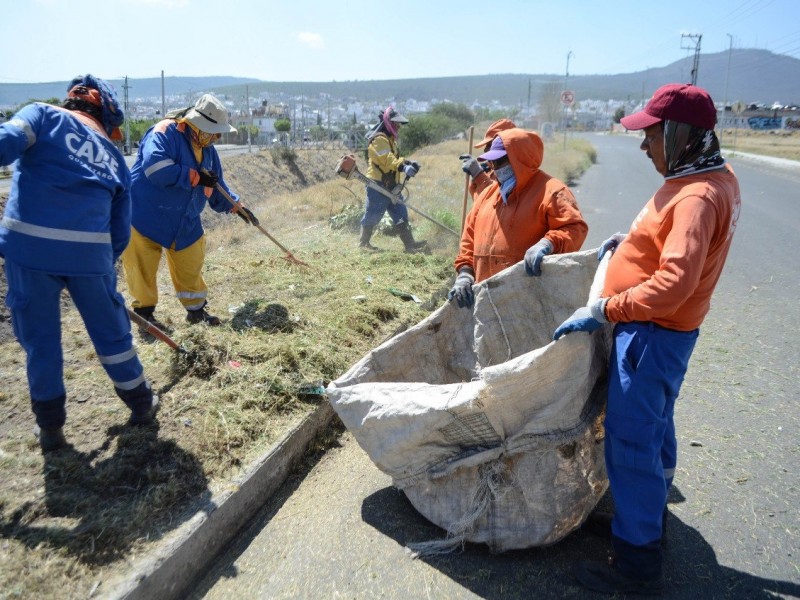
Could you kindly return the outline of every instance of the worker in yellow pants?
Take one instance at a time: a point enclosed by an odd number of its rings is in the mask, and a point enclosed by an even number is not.
[[[220,325],[220,319],[208,313],[206,307],[207,288],[201,274],[205,245],[201,214],[206,206],[219,213],[234,213],[250,225],[258,225],[258,218],[242,204],[223,179],[222,165],[213,143],[223,134],[237,131],[228,122],[227,110],[220,100],[206,93],[193,106],[171,112],[147,131],[142,138],[137,159],[131,171],[131,242],[122,259],[129,290],[134,299],[132,305],[135,312],[158,327],[154,314],[157,299],[156,275],[162,251],[166,250],[171,277],[179,299],[187,311],[186,322]]]
[[[175,250],[175,243],[169,248],[164,248],[158,243],[140,234],[136,229],[131,228],[131,241],[122,255],[123,267],[130,295],[135,299],[132,303],[134,311],[152,321],[155,308],[158,302],[157,273],[163,250],[165,251],[168,267],[176,295],[189,314],[202,314],[206,301],[208,289],[201,272],[205,255],[205,236],[201,236],[196,242],[181,250]],[[219,324],[219,319],[212,315],[205,315],[204,321],[213,326]]]

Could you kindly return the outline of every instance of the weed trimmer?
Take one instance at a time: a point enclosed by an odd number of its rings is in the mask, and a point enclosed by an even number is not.
[[[451,233],[460,239],[461,235],[444,224],[434,219],[425,213],[408,204],[409,191],[404,187],[408,177],[392,191],[387,190],[378,183],[361,173],[357,166],[355,157],[351,154],[342,156],[336,167],[336,174],[347,179],[354,178],[387,197],[391,200],[393,204],[402,203],[408,208],[440,227]]]
[[[163,331],[147,320],[130,309],[126,309],[132,321],[136,323],[139,327],[156,338],[162,341],[175,350],[176,350],[183,354],[187,354],[187,350],[178,344]]]
[[[311,266],[295,257],[292,253],[269,233],[264,227],[259,224],[253,224],[257,229],[267,237],[282,250],[286,253],[286,256],[282,257],[285,260],[300,266],[310,267]],[[220,183],[216,183],[216,189],[235,209],[238,207],[238,203],[231,196]]]

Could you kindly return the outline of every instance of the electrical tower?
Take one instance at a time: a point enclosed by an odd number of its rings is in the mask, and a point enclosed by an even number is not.
[[[693,67],[691,71],[692,78],[691,83],[692,85],[696,85],[697,81],[699,66],[699,59],[701,47],[702,34],[681,34],[682,44],[684,38],[689,38],[694,43],[694,47],[682,46],[680,48],[689,50],[694,49],[694,56]]]

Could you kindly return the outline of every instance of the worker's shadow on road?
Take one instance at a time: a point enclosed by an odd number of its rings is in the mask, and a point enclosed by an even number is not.
[[[210,494],[201,464],[195,456],[179,447],[173,440],[158,439],[158,427],[154,425],[140,428],[116,426],[109,428],[106,443],[101,447],[85,454],[71,446],[45,455],[43,474],[45,490],[43,497],[27,503],[0,522],[2,537],[17,539],[30,548],[42,546],[61,551],[85,565],[100,566],[125,558],[135,543],[143,540],[154,541],[178,526],[200,508],[211,511]],[[110,448],[115,439],[117,447],[110,457],[97,459]]]
[[[610,547],[609,541],[579,529],[552,546],[492,554],[485,544],[465,544],[463,551],[419,558],[480,597],[496,599],[533,598],[596,597],[575,585],[572,573],[575,563],[581,560],[604,560]],[[683,523],[673,512],[669,514],[664,559],[665,586],[663,598],[693,600],[700,598],[773,600],[780,594],[800,598],[800,585],[794,582],[767,579],[719,564],[713,549],[697,530]],[[444,539],[445,532],[428,521],[417,512],[402,492],[388,486],[367,497],[362,504],[362,517],[365,522],[402,545]],[[674,485],[668,502],[675,505],[685,499]],[[608,506],[610,501],[604,498],[599,506]]]

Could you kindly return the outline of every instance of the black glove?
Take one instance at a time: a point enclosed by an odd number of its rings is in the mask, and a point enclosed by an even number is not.
[[[215,174],[211,172],[200,171],[198,185],[206,187],[215,188],[217,183],[218,183],[219,177]]]
[[[235,210],[236,214],[246,222],[246,223],[254,226],[259,225],[259,221],[253,213],[253,212],[239,202]]]

